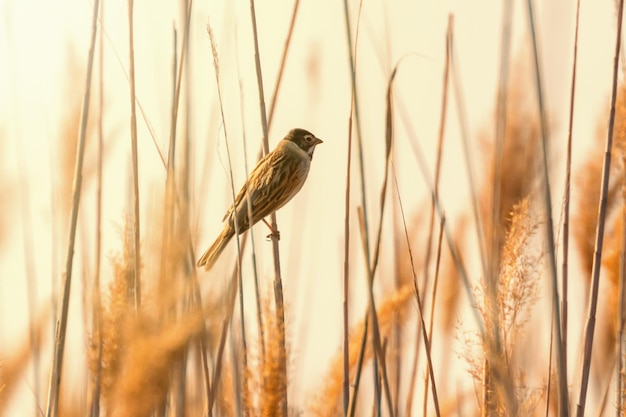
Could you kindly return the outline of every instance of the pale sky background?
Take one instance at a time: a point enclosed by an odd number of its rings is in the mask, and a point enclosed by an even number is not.
[[[282,267],[289,322],[292,327],[291,360],[295,370],[291,397],[299,404],[319,387],[331,355],[340,347],[345,175],[350,86],[342,1],[302,0],[270,136],[270,148],[292,127],[308,128],[325,142],[318,147],[307,184],[298,196],[279,213]],[[51,279],[59,280],[65,257],[65,233],[52,244],[52,235],[67,227],[57,222],[51,208],[52,184],[59,180],[55,161],[60,150],[57,138],[68,104],[82,97],[93,3],[86,1],[0,0],[0,165],[4,182],[18,184],[5,198],[15,200],[4,216],[11,220],[0,247],[0,350],[9,349],[26,335],[28,316],[23,220],[28,217],[33,224],[31,254],[39,304],[44,307],[53,293]],[[383,176],[384,129],[386,84],[392,67],[405,55],[395,83],[396,98],[404,101],[432,171],[439,121],[447,14],[454,13],[454,30],[477,172],[484,166],[477,137],[494,128],[492,118],[499,63],[502,2],[493,0],[453,1],[365,0],[363,8],[358,51],[359,102],[364,136],[370,229],[377,228],[379,192]],[[215,82],[207,24],[212,26],[218,42],[221,82],[236,188],[244,181],[241,119],[245,121],[249,161],[255,157],[261,132],[250,23],[249,1],[195,1],[190,36],[190,78],[184,79],[192,91],[190,135],[196,167],[193,199],[204,204],[196,216],[195,252],[201,253],[218,233],[230,196],[223,126],[219,124]],[[105,130],[111,142],[104,176],[103,249],[103,278],[111,274],[108,256],[117,252],[130,184],[129,97],[127,78],[128,56],[126,1],[105,1]],[[135,39],[137,94],[162,149],[168,148],[173,27],[182,28],[178,1],[135,1]],[[579,42],[579,63],[574,133],[575,165],[582,159],[598,124],[606,121],[615,27],[614,1],[582,1]],[[560,207],[570,82],[575,1],[537,1],[536,14],[541,45],[543,77],[555,144],[553,188],[557,214]],[[266,103],[269,107],[293,2],[275,0],[256,3]],[[442,201],[453,226],[467,206],[467,182],[454,100],[450,97],[441,185]],[[398,122],[394,154],[401,196],[409,218],[415,215],[428,194],[406,132]],[[138,116],[142,214],[158,204],[166,176],[142,118]],[[83,338],[81,309],[81,267],[75,267],[70,340],[66,354],[82,355]],[[525,2],[515,2],[512,59],[519,62],[519,46],[528,42]],[[265,226],[259,226],[255,235],[261,274],[268,289],[272,278],[271,245],[264,243]],[[80,225],[92,224],[95,211],[95,186],[90,180],[84,183]],[[360,319],[366,305],[363,282],[354,281],[353,318]],[[17,404],[32,403],[32,376],[28,374],[16,399]],[[382,271],[394,264],[390,235],[383,235]],[[353,277],[362,278],[362,262],[353,233]],[[221,278],[200,272],[205,294]],[[360,199],[357,180],[353,181],[353,226]],[[233,244],[221,260],[224,267],[234,258]],[[76,265],[80,265],[81,250],[93,251],[91,238],[88,247],[77,247]],[[350,1],[354,30],[359,3]],[[392,214],[388,211],[385,219],[391,231]],[[390,281],[383,279],[382,288],[390,288]],[[141,232],[151,229],[144,221]],[[91,237],[91,228],[81,232]],[[51,357],[46,349],[44,363]]]

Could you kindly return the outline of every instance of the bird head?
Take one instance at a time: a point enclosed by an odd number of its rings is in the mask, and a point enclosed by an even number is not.
[[[307,153],[312,161],[313,154],[316,146],[324,142],[315,136],[307,130],[297,128],[290,131],[285,139],[293,142],[299,146],[303,150]]]

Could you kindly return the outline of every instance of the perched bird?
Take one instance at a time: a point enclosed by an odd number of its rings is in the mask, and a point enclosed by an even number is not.
[[[237,226],[237,231],[240,235],[260,220],[271,214],[283,206],[295,196],[302,187],[308,175],[315,147],[324,142],[308,131],[296,128],[291,130],[275,149],[260,160],[235,198],[234,202],[224,216],[223,221],[228,219],[221,233],[212,245],[201,257],[197,262],[198,267],[204,266],[207,271],[212,267],[227,244],[235,234],[235,221]],[[251,205],[251,217],[248,208],[248,200]]]

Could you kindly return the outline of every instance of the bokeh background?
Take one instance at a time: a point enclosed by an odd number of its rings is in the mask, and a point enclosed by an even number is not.
[[[0,0],[0,358],[8,362],[29,337],[29,325],[43,314],[44,331],[38,362],[31,360],[2,409],[5,415],[32,415],[45,405],[55,321],[66,254],[73,171],[86,72],[93,2],[83,1]],[[385,125],[387,84],[394,68],[395,127],[392,156],[394,179],[390,179],[388,204],[383,219],[380,264],[374,291],[382,298],[395,290],[394,270],[407,253],[397,251],[403,238],[398,201],[402,201],[416,258],[423,254],[440,122],[448,23],[453,16],[454,58],[466,110],[469,151],[478,184],[488,178],[496,120],[496,100],[502,52],[504,1],[348,1],[355,52],[358,100],[364,157],[366,199],[370,233],[377,231],[385,163]],[[351,113],[351,77],[343,2],[301,0],[269,134],[270,149],[293,127],[307,128],[325,141],[316,151],[308,181],[298,196],[278,213],[290,370],[289,403],[308,416],[306,404],[321,391],[333,357],[341,349],[346,171]],[[221,218],[231,202],[229,162],[236,190],[256,160],[263,134],[254,57],[254,48],[249,1],[195,1],[192,7],[177,129],[178,138],[188,142],[190,159],[190,230],[195,253],[201,253],[221,230]],[[96,51],[66,350],[64,393],[81,399],[86,393],[89,324],[85,320],[95,256],[97,121],[101,114],[104,134],[102,193],[102,285],[104,289],[115,273],[112,260],[121,250],[125,225],[132,212],[132,173],[130,127],[128,3],[104,0]],[[167,173],[158,152],[167,155],[171,124],[174,58],[180,58],[184,34],[184,2],[135,0],[134,4],[136,102],[143,108],[137,117],[142,247],[157,232]],[[607,126],[616,21],[616,3],[608,0],[581,1],[573,138],[573,178],[584,177],[589,154],[603,146],[602,130]],[[556,236],[560,237],[576,1],[535,1],[535,10],[544,94],[550,130],[549,157]],[[482,279],[470,204],[470,191],[456,97],[449,88],[439,194],[450,230],[466,229],[465,235],[458,234],[473,283]],[[476,323],[463,289],[453,307],[442,302],[452,326],[435,335],[433,356],[446,384],[439,387],[442,398],[465,398],[466,416],[479,409],[479,387],[468,373],[463,334],[475,331]],[[273,97],[294,1],[274,0],[255,3],[259,46],[266,106]],[[523,98],[508,105],[510,111],[535,112],[534,79],[526,2],[512,2],[509,89]],[[362,204],[356,145],[353,141],[350,211],[351,324],[358,322],[368,309],[367,284],[356,209]],[[577,393],[587,297],[581,255],[571,247],[569,386]],[[547,279],[541,283],[537,303],[529,312],[525,338],[547,347],[550,334],[550,289]],[[197,271],[202,293],[209,300],[223,296],[236,251],[232,243],[213,272]],[[269,294],[273,277],[272,253],[265,226],[258,225],[254,236],[261,289]],[[249,254],[244,269],[244,288],[250,323],[254,323],[253,292]],[[220,114],[213,54],[207,28],[212,28],[217,52],[224,121]],[[414,299],[409,305],[408,334],[414,334],[417,307]],[[588,410],[602,410],[600,389],[592,394]],[[161,261],[147,250],[142,260],[148,271]],[[422,154],[430,179],[425,179],[418,165]],[[100,110],[97,86],[102,78],[104,89]],[[532,244],[542,248],[542,233]],[[427,373],[422,363],[417,380]],[[573,199],[581,194],[574,182]]]

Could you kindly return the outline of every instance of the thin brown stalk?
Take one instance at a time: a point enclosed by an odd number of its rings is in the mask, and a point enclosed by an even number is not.
[[[556,323],[556,335],[557,351],[556,349],[559,396],[559,416],[564,417],[569,416],[569,403],[567,387],[565,352],[563,344],[562,328],[559,299],[556,254],[553,217],[548,165],[547,144],[549,137],[547,117],[544,107],[543,93],[537,37],[535,27],[535,21],[532,0],[528,0],[528,13],[533,50],[536,87],[542,139],[542,153],[544,185],[544,201],[546,212],[546,226],[549,261],[549,270],[551,275],[553,312]]]
[[[354,110],[353,114],[356,127],[356,133],[358,148],[359,171],[361,183],[361,191],[363,216],[365,229],[363,234],[365,245],[366,263],[369,270],[371,262],[368,225],[366,189],[365,178],[365,172],[363,150],[362,133],[359,112],[359,106],[356,79],[356,59],[353,51],[353,47],[356,49],[356,44],[353,45],[348,1],[344,0],[344,13],[350,64],[351,88],[352,100],[354,100]],[[359,18],[360,21],[360,13]]]
[[[361,226],[366,268],[368,273],[369,313],[372,319],[373,340],[374,348],[376,352],[375,358],[382,358],[381,354],[380,333],[376,313],[375,302],[373,294],[373,280],[374,276],[372,266],[372,257],[370,253],[370,243],[367,210],[367,203],[365,177],[365,168],[364,163],[362,135],[359,113],[359,108],[356,79],[356,62],[353,47],[352,36],[348,4],[347,0],[344,0],[344,14],[350,65],[351,85],[351,95],[354,103],[353,112],[356,128],[358,148],[359,172],[360,176],[362,205],[361,206],[361,216],[362,224]],[[385,390],[388,400],[389,414],[393,417],[393,407],[387,378],[384,378]],[[386,373],[385,365],[383,361],[382,365],[384,374]],[[376,370],[376,359],[373,366]],[[351,416],[354,411],[354,407],[350,412]]]
[[[375,301],[373,295],[373,276],[370,271],[367,276],[368,280],[368,309],[364,320],[367,328],[372,322],[372,349],[374,353],[373,360],[374,382],[374,392],[375,408],[379,414],[381,413],[382,401],[382,394],[380,390],[380,383],[379,368],[380,366],[385,377],[383,381],[385,383],[384,388],[390,415],[393,415],[393,406],[387,378],[386,377],[386,363],[382,355],[381,342],[378,320]],[[363,252],[367,251],[367,245],[365,237],[366,229],[363,211],[362,207],[358,207],[358,211],[359,227]],[[367,337],[367,332],[363,333],[363,342],[360,349],[366,349],[365,341]],[[357,379],[361,378],[360,377],[361,368],[358,369]],[[352,417],[354,408],[349,412]],[[356,386],[354,397],[356,398]]]
[[[271,127],[282,80],[290,46],[293,35],[294,28],[300,1],[296,0],[292,12],[290,23],[283,50],[278,72],[277,79],[270,104],[269,114],[267,122],[268,137]],[[252,240],[252,247],[253,269],[255,288],[255,293],[257,308],[257,316],[259,332],[260,333],[262,354],[264,357],[265,344],[263,343],[264,337],[264,329],[259,289],[258,275],[255,258],[256,258],[253,239]],[[265,147],[265,142],[262,142],[258,157],[259,161],[263,155],[263,150]],[[245,132],[244,134],[244,150],[245,148]],[[249,231],[253,236],[253,230]],[[252,207],[249,204],[249,209]],[[247,167],[247,158],[246,165]]]
[[[245,402],[240,394],[243,390],[244,396],[248,393],[247,373],[248,365],[248,346],[245,325],[245,316],[242,272],[243,259],[240,254],[237,258],[237,269],[239,272],[237,275],[239,291],[239,308],[242,358],[243,380],[241,385],[242,389],[236,389],[234,394],[238,396],[237,407],[239,411],[239,416],[241,416],[241,409],[245,406]],[[262,323],[262,318],[261,313],[257,311],[259,323]],[[234,366],[234,374],[235,380],[238,376],[236,370],[236,366]],[[249,215],[251,218],[251,205],[249,202],[248,206],[250,211]],[[262,329],[260,334],[263,335],[263,331]],[[256,274],[256,264],[254,267]],[[256,278],[254,282],[258,282]],[[264,341],[262,337],[261,342]]]
[[[616,363],[615,369],[616,379],[616,417],[621,416],[625,409],[624,399],[625,390],[624,371],[624,358],[626,346],[625,345],[625,336],[624,332],[626,324],[626,289],[624,288],[626,284],[626,179],[622,176],[622,227],[621,246],[619,254],[619,278],[618,287],[619,285],[618,312],[619,316],[617,336]],[[626,167],[626,154],[622,149],[622,163]]]
[[[350,201],[351,179],[352,131],[352,112],[353,100],[351,100],[351,107],[350,116],[348,119],[348,141],[346,167],[345,215],[344,216],[344,252],[343,301],[342,305],[343,309],[343,409],[344,417],[347,417],[349,408],[350,398],[350,389],[349,385],[350,379],[349,352],[349,269],[350,219]]]
[[[385,393],[390,415],[394,416],[394,408],[389,385],[385,356],[382,350],[380,335],[373,291],[373,282],[379,259],[382,234],[383,224],[383,219],[387,193],[389,166],[391,155],[393,135],[392,87],[393,81],[397,72],[395,67],[388,82],[387,95],[387,102],[385,140],[386,145],[385,160],[385,172],[380,197],[380,207],[379,226],[376,239],[372,266],[368,267],[369,271],[369,279],[368,283],[370,307],[373,327],[374,344],[377,355],[374,362],[376,368],[376,359],[380,360],[381,365],[382,377]],[[366,224],[364,220],[365,213],[362,210],[362,225],[361,230],[365,232],[364,237],[366,234]],[[363,241],[364,248],[367,250],[368,244],[365,238]]]
[[[219,350],[213,377],[213,385],[209,393],[208,412],[210,417],[212,414],[212,410],[220,380],[223,358],[223,353],[228,327],[232,317],[237,290],[238,288],[240,292],[240,310],[242,325],[242,332],[244,335],[244,355],[246,354],[245,349],[245,330],[243,322],[244,318],[242,292],[243,290],[239,284],[242,282],[241,268],[242,262],[242,244],[239,237],[238,222],[234,222],[237,247],[238,259],[236,266],[231,279],[231,283],[229,311],[227,317],[222,324],[222,332],[220,338]],[[216,41],[210,24],[207,28],[210,41],[217,89],[221,120],[224,127],[224,132],[230,179],[230,183],[231,197],[234,203],[235,197],[235,192],[230,151],[225,120],[223,101],[221,93],[220,72],[219,62]]]
[[[245,329],[243,287],[243,278],[241,272],[238,276],[240,292],[239,291],[242,348],[242,358],[241,389],[234,390],[237,397],[237,407],[240,417],[242,412],[247,416],[250,414],[249,403],[250,392],[249,383],[249,372],[247,340]],[[252,264],[254,280],[254,286],[256,306],[257,328],[259,336],[259,343],[261,346],[261,361],[265,361],[265,348],[264,344],[265,336],[265,331],[263,327],[263,313],[261,307],[261,300],[259,288],[259,280],[256,262],[256,255],[253,231],[251,227],[249,231],[251,238]],[[243,87],[241,81],[241,77],[239,77],[240,108],[244,162],[246,177],[249,173],[247,153],[247,145],[244,120],[243,97]],[[246,197],[248,200],[248,214],[250,223],[252,223],[252,205],[250,199],[250,193],[247,189]],[[241,271],[242,267],[242,259],[241,255],[238,259],[239,270]],[[237,66],[238,76],[240,70],[239,61],[237,59]],[[238,378],[237,372],[234,373],[235,378]],[[236,365],[232,368],[236,369]]]
[[[182,143],[184,147],[186,162],[183,166],[183,181],[179,183],[176,179],[175,172],[175,155],[177,136],[178,114],[179,110],[183,76],[187,74],[189,65],[185,66],[188,59],[190,24],[193,0],[183,0],[182,4],[184,8],[185,18],[183,30],[183,38],[177,71],[176,66],[177,61],[176,52],[177,39],[174,35],[174,54],[172,74],[174,91],[171,118],[170,143],[170,149],[168,153],[168,164],[170,168],[167,176],[166,184],[171,183],[166,190],[171,189],[168,199],[173,206],[171,217],[172,239],[188,240],[187,251],[192,252],[191,236],[189,226],[189,191],[188,187],[189,157],[188,135],[183,135]],[[180,417],[185,413],[186,405],[185,391],[186,379],[186,365],[188,352],[185,351],[178,367],[178,390],[177,395],[179,399],[176,404],[176,412]],[[194,294],[197,288],[196,275],[192,274],[193,282],[188,304],[184,307],[186,311],[196,308],[201,308],[201,301]],[[181,184],[184,195],[181,202],[177,192],[178,188],[177,183]],[[181,219],[181,226],[174,232],[175,216]],[[203,322],[202,331],[206,330]]]
[[[189,40],[189,30],[193,0],[188,0],[185,18],[184,34],[181,49],[180,58],[178,62],[178,71],[174,70],[175,82],[176,80],[175,86],[171,118],[170,135],[170,140],[176,136],[176,132],[179,107],[182,81],[183,77],[183,67],[186,61],[186,58]],[[174,66],[176,63],[175,59]]]
[[[437,246],[437,250],[435,264],[434,280],[431,299],[431,305],[429,321],[428,334],[432,350],[432,336],[433,330],[436,300],[439,278],[440,265],[442,248],[442,243],[443,233],[446,219],[445,215],[441,217],[440,225]],[[427,395],[430,382],[430,374],[426,374],[423,399],[423,415],[427,416],[427,409],[428,399]]]
[[[59,403],[59,397],[63,359],[68,318],[70,292],[72,275],[72,270],[77,224],[81,193],[83,164],[85,151],[85,144],[93,68],[95,42],[97,31],[97,24],[99,8],[99,0],[95,0],[92,18],[92,29],[88,56],[86,77],[79,136],[74,174],[72,203],[66,261],[63,276],[63,290],[61,311],[58,320],[55,338],[53,362],[49,380],[46,413],[46,417],[58,417]]]
[[[252,227],[249,230],[250,235],[252,263],[254,282],[254,287],[256,307],[257,326],[258,330],[261,349],[261,355],[262,361],[265,356],[265,334],[263,314],[264,314],[261,305],[261,296],[259,286],[259,277],[256,260],[256,253],[254,241],[254,231]],[[247,143],[245,130],[243,100],[243,88],[240,77],[239,91],[241,95],[240,106],[242,133],[244,164],[246,172],[246,176],[249,172],[247,153]],[[246,197],[248,200],[248,214],[250,223],[252,223],[252,205],[250,199],[249,188],[246,193]],[[258,160],[262,157],[262,153],[260,153]],[[247,379],[247,373],[243,375]],[[244,362],[246,362],[246,357],[244,357]]]
[[[592,290],[590,296],[588,316],[585,328],[583,364],[579,397],[577,408],[577,417],[583,417],[585,408],[588,382],[590,370],[597,307],[602,253],[607,202],[607,196],[609,185],[609,177],[611,161],[611,155],[615,117],[619,63],[619,53],[621,46],[622,20],[624,0],[620,0],[618,11],[616,40],[614,54],[612,89],[611,104],[603,167],[601,191],[599,205],[592,276]]]
[[[448,23],[445,46],[445,57],[443,79],[442,99],[437,149],[435,165],[434,188],[431,201],[430,216],[428,227],[428,236],[426,242],[426,249],[424,257],[423,284],[425,290],[428,286],[429,275],[428,273],[432,248],[432,243],[436,210],[435,204],[438,195],[440,171],[447,110],[447,103],[449,78],[450,56],[450,47],[453,30],[453,17],[450,13],[448,17]],[[417,365],[419,357],[420,349],[415,349],[412,368],[413,371],[410,376],[409,391],[407,402],[407,417],[411,416]],[[424,398],[424,416],[426,412],[427,403],[426,399],[427,391],[427,385],[425,385]],[[416,346],[420,344],[421,333],[418,329],[416,333]],[[434,299],[430,304],[434,307]],[[417,288],[418,283],[414,282],[415,287]]]
[[[549,354],[548,359],[547,379],[546,398],[546,402],[545,417],[549,417],[550,405],[551,407],[552,384],[553,354],[552,356],[553,349],[554,333],[553,328],[555,324],[553,319],[551,322],[550,337],[548,349]]]
[[[102,194],[103,172],[103,144],[104,140],[103,125],[104,93],[104,49],[102,31],[102,25],[100,25],[99,50],[99,80],[98,84],[99,98],[99,109],[97,125],[97,148],[96,201],[96,219],[95,230],[96,234],[95,253],[94,280],[92,294],[92,324],[97,346],[96,369],[94,377],[94,385],[91,394],[91,417],[99,417],[100,413],[100,402],[102,375],[102,350],[103,346],[102,329],[102,307],[100,281],[101,264],[102,226]],[[104,15],[104,0],[100,4],[100,15],[102,19]]]
[[[384,385],[384,389],[390,415],[394,416],[394,408],[389,385],[386,363],[380,343],[380,335],[373,291],[373,278],[378,265],[382,232],[383,218],[387,191],[388,167],[390,159],[392,146],[393,129],[391,99],[391,86],[396,74],[395,68],[388,83],[387,98],[386,131],[386,146],[385,173],[380,198],[380,217],[373,262],[372,266],[367,265],[369,278],[368,282],[370,313],[373,325],[373,341],[376,354],[374,358],[375,380],[375,386],[378,395],[378,382],[377,360],[381,361],[382,378]],[[369,245],[367,241],[367,228],[365,218],[365,212],[363,208],[359,211],[359,216],[361,227],[363,248],[366,255],[366,259],[369,259]],[[377,408],[380,408],[380,397],[376,394],[377,404]],[[354,96],[352,102],[355,103]]]
[[[349,297],[349,229],[350,207],[351,171],[352,144],[353,126],[353,117],[355,109],[355,95],[351,93],[350,100],[350,110],[348,122],[348,143],[346,191],[344,231],[345,238],[344,255],[344,263],[343,310],[344,320],[343,324],[344,340],[343,352],[344,356],[343,395],[344,416],[353,416],[356,408],[356,400],[359,386],[368,327],[366,322],[365,329],[360,351],[355,380],[353,386],[353,391],[352,402],[350,397],[349,378]],[[358,42],[362,4],[362,0],[359,3],[359,8],[355,38],[354,54],[355,64],[358,57],[356,45]]]
[[[141,115],[144,122],[150,134],[151,139],[154,147],[156,151],[163,166],[167,165],[166,164],[165,157],[164,153],[159,144],[156,133],[152,125],[149,120],[140,100],[136,96],[136,103]],[[125,78],[130,82],[130,77],[116,48],[112,48],[112,51],[118,63],[120,68],[124,74]],[[111,40],[103,24],[102,27],[102,35],[112,44]]]
[[[229,288],[227,297],[228,301],[227,306],[227,313],[222,322],[217,355],[212,378],[213,383],[210,390],[208,404],[208,408],[207,412],[208,416],[212,416],[213,411],[212,410],[217,397],[217,393],[221,380],[221,376],[224,360],[224,349],[229,327],[231,322],[238,288],[238,284],[237,275],[240,274],[239,268],[239,264],[237,264],[231,276]]]
[[[497,281],[499,276],[500,254],[502,235],[499,227],[502,221],[501,204],[501,183],[503,167],[502,163],[505,146],[505,141],[507,117],[507,102],[509,77],[513,2],[509,0],[504,2],[502,10],[502,27],[496,111],[495,140],[493,158],[493,174],[491,187],[490,228],[487,238],[489,243],[488,250],[489,262],[485,277],[487,312],[493,316],[489,319],[494,326],[490,329],[492,334],[486,334],[487,358],[497,358],[501,356],[502,348],[501,336],[498,332],[499,326],[496,306],[498,297]],[[484,415],[490,415],[489,408],[495,406],[491,393],[495,391],[490,382],[494,379],[489,375],[492,367],[485,361],[484,371],[483,390],[484,405],[483,410]]]
[[[285,311],[284,306],[282,281],[280,263],[280,255],[277,234],[273,233],[272,238],[274,265],[274,294],[276,307],[275,312],[278,324],[278,343],[286,351],[286,344],[284,320]],[[261,120],[263,131],[263,146],[266,155],[269,151],[268,126],[264,96],[263,82],[258,42],[258,35],[254,0],[250,0],[251,15],[253,35],[255,55],[255,64],[260,103]],[[282,397],[281,416],[288,417],[288,397],[286,380],[287,370],[287,356],[284,355],[281,368],[285,383],[282,387]],[[271,222],[272,230],[276,231],[278,228],[275,211],[271,216]]]
[[[608,405],[609,394],[611,387],[612,377],[610,373],[607,373],[603,382],[598,385],[602,385],[601,390],[601,395],[598,402],[598,407],[594,414],[599,417],[600,417],[605,415],[607,405]],[[622,417],[624,412],[619,407],[615,407],[616,415]],[[616,360],[611,360],[611,366],[615,367],[617,363]],[[618,359],[616,358],[610,358],[613,359]]]
[[[476,306],[476,301],[472,289],[467,269],[462,259],[459,247],[446,224],[444,228],[444,234],[446,242],[449,248],[450,256],[459,275],[469,301],[472,306]],[[417,140],[408,140],[417,160],[417,164],[421,175],[432,195],[434,188],[433,183],[428,170],[428,165],[422,149]],[[410,138],[417,138],[416,130],[406,105],[403,101],[401,95],[401,91],[397,92],[396,102],[398,113]],[[478,311],[474,308],[472,311],[481,334],[484,334],[484,327]],[[435,201],[435,205],[439,218],[443,213],[443,207],[438,197]]]
[[[168,145],[163,214],[161,241],[161,251],[160,258],[161,266],[159,270],[159,283],[160,287],[159,296],[168,293],[167,288],[172,285],[171,278],[177,275],[175,269],[177,265],[170,259],[174,243],[177,239],[175,228],[176,204],[176,181],[175,177],[176,163],[176,124],[178,104],[178,91],[180,91],[180,83],[176,81],[182,79],[182,74],[178,78],[177,65],[179,64],[177,50],[177,31],[173,27],[172,46],[173,55],[172,62],[172,104],[170,118],[170,134]],[[172,369],[171,384],[169,388],[169,394],[173,403],[172,407],[174,416],[181,417],[184,412],[185,402],[185,373],[186,351],[181,354],[181,360],[176,363]],[[181,305],[182,309],[186,307]]]
[[[133,16],[134,8],[134,0],[128,0],[129,40],[129,77],[131,109],[130,128],[131,152],[133,189],[133,225],[134,247],[134,261],[136,266],[134,270],[133,284],[130,288],[132,289],[132,297],[134,301],[136,309],[139,309],[141,304],[141,293],[140,272],[141,266],[140,243],[140,207],[139,192],[137,135],[135,81],[134,48],[134,20]]]
[[[509,76],[512,23],[512,0],[504,1],[502,23],[502,29],[500,52],[499,74],[497,96],[495,136],[495,143],[493,157],[492,198],[491,209],[490,252],[489,250],[490,264],[486,277],[488,285],[489,296],[495,301],[496,295],[495,283],[498,275],[499,262],[499,249],[501,245],[501,235],[498,228],[501,223],[501,198],[502,156],[504,151],[507,117],[507,103]],[[493,342],[498,345],[498,337],[494,334]]]
[[[430,339],[428,335],[423,314],[423,306],[418,286],[414,286],[415,296],[417,302],[418,316],[422,333],[429,372],[432,383],[431,385],[434,405],[437,417],[441,416],[434,372],[431,354],[431,348]],[[391,168],[394,169],[394,180],[401,216],[403,223],[403,227],[411,264],[411,270],[414,282],[416,281],[416,274],[412,252],[409,239],[405,216],[394,167]]]
[[[576,81],[578,42],[578,35],[580,4],[580,0],[576,1],[576,12],[574,42],[571,85],[570,83],[570,96],[568,128],[566,159],[566,172],[564,196],[564,211],[562,245],[563,244],[561,302],[561,345],[564,369],[563,374],[567,381],[567,346],[568,324],[568,300],[569,236],[570,201],[571,183],[572,132],[573,126]]]

